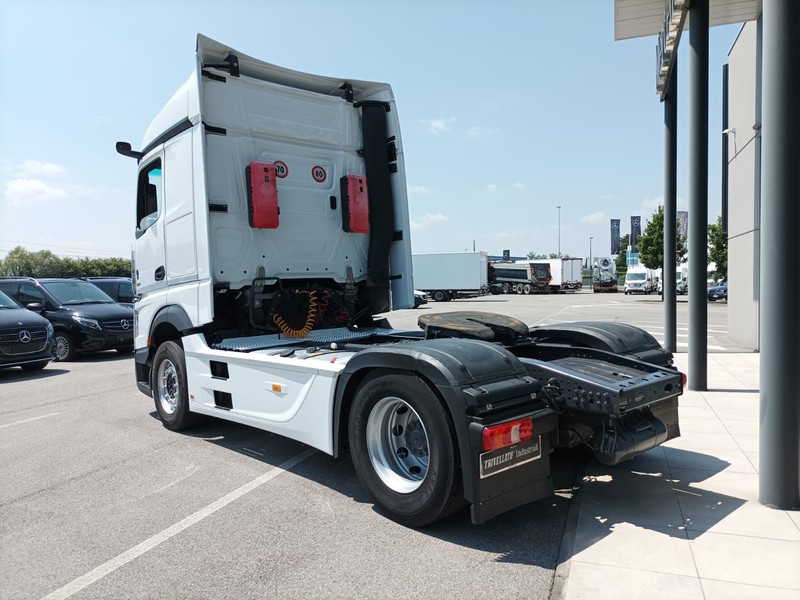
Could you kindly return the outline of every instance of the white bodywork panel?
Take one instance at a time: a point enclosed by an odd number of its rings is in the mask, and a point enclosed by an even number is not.
[[[354,352],[323,353],[315,356],[297,352],[302,358],[283,358],[277,355],[283,348],[243,353],[210,349],[200,334],[183,338],[188,380],[189,406],[191,411],[221,418],[276,433],[300,441],[329,454],[333,455],[333,402],[337,378]],[[233,409],[225,409],[215,406],[214,390],[231,394]],[[212,376],[210,361],[218,361],[227,364],[229,377],[225,379]]]
[[[258,268],[263,266],[266,277],[333,279],[344,283],[347,267],[351,268],[356,282],[366,277],[369,235],[343,232],[339,179],[348,174],[364,174],[364,160],[356,154],[361,145],[359,112],[342,99],[265,83],[242,76],[222,83],[210,80],[204,82],[204,121],[211,125],[225,127],[228,135],[207,135],[207,178],[209,203],[227,205],[227,212],[210,212],[210,242],[214,281],[228,283],[235,289],[250,284]],[[245,168],[251,161],[272,162],[280,161],[288,167],[286,176],[278,180],[279,227],[271,231],[249,228]],[[314,166],[324,168],[325,180],[319,183],[311,175]],[[268,117],[258,112],[265,106],[269,107]],[[331,195],[336,198],[336,207],[331,207]]]

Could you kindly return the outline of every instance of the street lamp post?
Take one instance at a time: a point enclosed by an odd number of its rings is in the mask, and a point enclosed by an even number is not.
[[[591,235],[589,239],[590,243],[589,264],[589,270],[592,271],[593,267],[592,243],[593,237]]]
[[[556,207],[558,210],[558,255],[559,259],[561,257],[560,244],[560,213],[561,207],[560,205]]]

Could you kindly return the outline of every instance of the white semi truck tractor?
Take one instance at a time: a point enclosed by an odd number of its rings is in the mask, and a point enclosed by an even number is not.
[[[126,142],[118,142],[116,151],[135,160],[137,183],[134,263],[136,292],[135,373],[138,389],[152,397],[163,426],[174,431],[191,427],[198,415],[207,415],[283,435],[334,456],[350,453],[358,477],[386,516],[410,527],[424,526],[468,506],[475,524],[553,493],[549,457],[556,447],[586,445],[605,463],[617,464],[679,435],[678,398],[682,391],[682,375],[671,367],[671,355],[643,330],[621,324],[577,323],[531,329],[517,319],[485,313],[459,312],[420,317],[418,330],[396,330],[382,313],[413,306],[411,244],[400,120],[389,84],[313,75],[266,64],[201,35],[197,37],[196,69],[148,126],[139,151]]]

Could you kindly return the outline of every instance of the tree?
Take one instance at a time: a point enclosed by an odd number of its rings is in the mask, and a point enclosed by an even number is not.
[[[61,259],[48,250],[43,250],[35,252],[29,252],[20,245],[10,251],[0,266],[0,275],[40,277],[57,276],[61,273]]]
[[[663,235],[664,227],[664,210],[663,206],[659,206],[657,211],[653,215],[639,239],[638,247],[639,249],[639,261],[646,267],[650,269],[659,269],[664,267],[664,258],[663,254],[664,244],[664,239]],[[681,262],[686,255],[687,251],[683,237],[676,230],[676,251],[678,258],[678,262]]]
[[[29,252],[23,246],[18,246],[9,252],[5,259],[0,260],[0,276],[57,277],[116,276],[130,277],[131,273],[131,260],[118,258],[62,258],[55,255],[50,250],[43,250],[35,252]]]
[[[718,216],[716,224],[708,224],[708,245],[709,249],[708,258],[708,262],[714,262],[716,266],[716,271],[715,275],[716,279],[727,279],[728,263],[728,244],[727,235],[723,229],[721,216]]]
[[[620,238],[620,252],[615,260],[616,270],[618,276],[626,274],[627,268],[627,249],[630,243],[630,235],[626,234]]]

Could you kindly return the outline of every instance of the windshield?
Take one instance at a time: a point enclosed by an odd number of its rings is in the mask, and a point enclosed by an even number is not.
[[[66,305],[94,304],[99,303],[116,303],[113,299],[93,284],[85,281],[54,281],[41,283],[61,304]]]
[[[21,307],[10,297],[6,294],[0,290],[0,309],[17,309]]]
[[[631,273],[629,272],[626,277],[627,280],[632,281],[645,281],[646,279],[646,274],[644,273]]]

